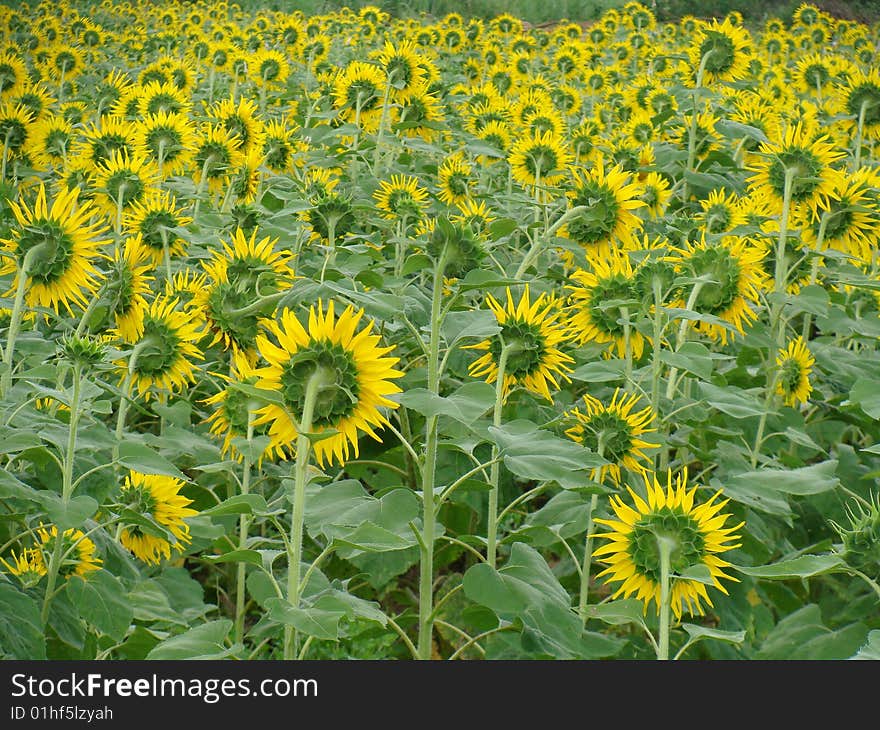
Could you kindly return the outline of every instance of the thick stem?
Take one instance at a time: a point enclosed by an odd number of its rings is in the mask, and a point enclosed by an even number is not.
[[[377,168],[381,152],[381,147],[385,128],[387,121],[389,101],[392,82],[396,69],[394,69],[388,77],[386,82],[382,105],[382,109],[373,156],[373,171],[374,177],[377,173]]]
[[[810,285],[815,285],[817,281],[820,258],[818,252],[822,250],[828,222],[837,214],[825,211],[822,215],[815,245],[816,252],[811,263]],[[805,342],[808,341],[812,323],[812,312],[807,312],[804,316],[802,335]]]
[[[587,611],[592,554],[593,534],[593,515],[597,505],[598,499],[598,494],[592,494],[588,514],[587,528],[585,546],[585,552],[581,571],[578,610],[585,624],[587,620]]]
[[[537,236],[532,244],[515,273],[513,278],[521,279],[526,271],[533,261],[539,254],[545,243],[545,239],[549,239],[552,236],[566,223],[577,215],[588,210],[588,206],[575,206],[567,211],[548,229],[545,237]]]
[[[18,278],[9,327],[5,351],[3,357],[4,369],[0,383],[0,398],[4,397],[11,385],[13,369],[13,359],[15,343],[20,329],[28,275],[34,260],[48,244],[43,243],[33,247],[26,252],[18,272]]]
[[[237,564],[236,588],[235,633],[236,643],[242,643],[244,636],[245,606],[246,590],[245,586],[246,572],[246,563],[242,561]],[[241,495],[249,495],[252,462],[251,450],[253,435],[253,412],[249,409],[248,413],[247,438],[246,452],[243,457],[243,471],[241,485]],[[247,550],[249,521],[249,514],[241,513],[239,521],[239,551]]]
[[[310,378],[306,386],[303,409],[298,427],[293,504],[288,555],[287,599],[291,606],[298,609],[300,598],[300,576],[304,521],[305,494],[308,481],[308,473],[311,444],[308,434],[311,431],[315,404],[320,390],[325,387],[334,387],[328,380],[326,373],[319,369]],[[284,659],[294,659],[297,653],[297,639],[294,627],[286,624],[284,634]]]
[[[861,153],[863,134],[865,116],[870,103],[867,99],[862,102],[859,115],[855,145],[854,158],[854,172],[859,169],[861,162]]]
[[[73,491],[73,472],[78,422],[80,417],[80,398],[82,382],[82,367],[80,363],[75,363],[73,370],[72,397],[70,404],[70,417],[67,442],[64,456],[62,474],[62,492],[61,497],[62,513],[66,513]],[[56,533],[54,546],[47,572],[47,584],[41,614],[41,619],[43,626],[47,625],[50,606],[58,576],[62,557],[63,536],[64,530],[62,525],[56,525]]]
[[[426,441],[424,461],[422,471],[423,523],[420,549],[419,616],[418,652],[420,660],[430,660],[432,652],[433,614],[433,563],[435,539],[435,523],[436,513],[434,490],[438,444],[438,415],[431,415],[426,420]],[[446,266],[446,254],[444,251],[435,268],[432,294],[428,368],[428,391],[439,396],[440,384],[439,358],[441,309],[443,286],[443,278]]]
[[[713,51],[709,51],[703,55],[699,66],[695,85],[692,96],[693,109],[688,132],[688,155],[685,176],[689,173],[694,171],[696,157],[698,117],[697,104],[697,98],[698,92],[701,87],[706,65]],[[689,196],[688,182],[686,176],[682,187],[683,195],[683,202],[687,203]]]
[[[673,545],[671,540],[665,537],[657,536],[660,565],[660,579],[661,587],[659,621],[659,636],[657,656],[658,660],[669,660],[669,643],[671,596],[670,558]]]
[[[490,566],[495,567],[497,546],[497,519],[500,475],[500,463],[498,459],[499,450],[497,444],[492,447],[492,464],[490,472],[490,487],[488,504],[487,527],[487,562]],[[510,343],[502,346],[499,358],[495,392],[495,401],[493,413],[493,424],[496,428],[501,425],[504,396],[504,383],[508,358],[512,348]]]

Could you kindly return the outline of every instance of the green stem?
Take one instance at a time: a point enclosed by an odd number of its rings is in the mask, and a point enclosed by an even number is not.
[[[303,409],[298,427],[293,504],[288,555],[287,600],[293,608],[298,608],[300,599],[300,576],[304,521],[305,493],[308,482],[308,472],[311,443],[308,435],[312,428],[314,409],[319,391],[325,387],[334,387],[328,380],[326,373],[319,369],[312,374],[306,386]],[[297,639],[294,627],[286,624],[284,632],[284,659],[293,659],[297,653]]]
[[[383,100],[382,109],[373,156],[373,175],[376,176],[377,172],[377,168],[381,152],[381,146],[387,121],[390,93],[392,80],[396,70],[395,68],[388,77],[386,82]]]
[[[245,590],[246,568],[246,563],[242,561],[237,564],[236,589],[235,630],[235,638],[237,643],[242,643],[244,634],[246,588]],[[253,435],[253,413],[249,407],[248,412],[247,435],[246,434],[247,445],[246,451],[243,457],[243,472],[241,484],[241,495],[249,495],[252,462],[251,451]],[[247,549],[249,518],[249,514],[241,513],[239,520],[239,550],[243,551]]]
[[[713,51],[708,51],[701,59],[692,96],[693,108],[688,133],[688,155],[684,183],[682,187],[683,193],[683,202],[687,203],[689,195],[688,183],[686,177],[687,173],[693,172],[696,159],[696,142],[698,121],[697,100],[698,91],[701,87],[706,65]]]
[[[811,263],[810,286],[815,285],[817,281],[820,258],[818,252],[822,250],[828,222],[837,214],[824,211],[821,218],[815,246],[816,251],[813,255],[813,259]],[[809,335],[812,323],[812,312],[806,312],[804,318],[802,336],[805,342],[809,340]]]
[[[587,612],[592,553],[593,531],[593,515],[597,505],[598,499],[598,494],[592,494],[588,514],[585,548],[585,552],[580,577],[579,612],[585,624],[587,620]]]
[[[0,169],[0,182],[5,182],[6,178],[7,163],[9,146],[9,140],[13,130],[10,128],[5,135],[4,140],[2,159],[2,169]]]
[[[662,335],[663,331],[662,320],[662,306],[663,302],[662,281],[659,276],[655,276],[652,282],[654,309],[652,318],[653,324],[653,344],[652,367],[651,398],[652,412],[656,414],[659,408],[660,386],[660,380],[662,368]]]
[[[23,312],[25,293],[29,271],[34,260],[48,244],[42,243],[28,250],[25,254],[18,272],[18,278],[9,327],[5,351],[3,356],[4,368],[3,374],[0,380],[0,398],[4,397],[11,385],[13,370],[13,359],[15,343],[20,329]]]
[[[419,595],[419,621],[418,652],[420,660],[430,660],[432,651],[433,619],[433,566],[436,510],[434,494],[438,445],[438,417],[435,413],[426,419],[426,439],[425,454],[422,473],[423,522],[420,564]],[[439,396],[440,384],[439,357],[440,340],[441,308],[443,288],[443,278],[446,266],[446,253],[444,250],[435,266],[431,307],[429,354],[427,365],[428,391]]]
[[[73,492],[73,471],[76,446],[77,429],[80,416],[80,399],[82,384],[82,365],[77,362],[74,366],[73,371],[72,396],[70,404],[70,417],[67,441],[63,464],[62,477],[61,511],[65,514]],[[47,572],[47,584],[41,614],[41,620],[44,628],[48,621],[49,611],[62,559],[63,533],[62,525],[56,525],[56,533],[54,546]]]
[[[487,521],[487,563],[494,567],[496,562],[497,540],[497,520],[500,474],[499,449],[496,443],[492,449],[492,464],[490,474],[490,485]],[[499,358],[495,392],[495,400],[493,412],[493,425],[497,428],[501,426],[504,395],[504,382],[506,374],[506,368],[509,355],[515,345],[507,344],[502,346]]]
[[[548,229],[544,237],[540,236],[536,237],[515,273],[514,278],[520,279],[536,257],[538,256],[545,243],[546,239],[550,238],[567,222],[579,214],[588,210],[588,206],[575,206],[567,211]]]
[[[673,545],[669,538],[657,536],[660,565],[660,579],[661,587],[659,621],[659,637],[657,656],[658,660],[669,660],[669,643],[671,596],[670,558]]]
[[[858,122],[855,148],[854,163],[854,171],[858,171],[861,163],[861,153],[865,115],[870,102],[866,99],[861,104]]]

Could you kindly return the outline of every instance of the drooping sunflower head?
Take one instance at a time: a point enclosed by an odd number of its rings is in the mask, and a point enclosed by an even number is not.
[[[695,36],[694,41],[689,50],[693,67],[696,71],[703,64],[703,81],[710,83],[717,81],[736,81],[747,75],[751,41],[750,35],[745,28],[731,23],[728,17],[721,23],[715,20],[710,24],[701,24]]]
[[[377,60],[386,73],[387,81],[394,93],[395,98],[400,101],[404,100],[427,79],[425,71],[421,65],[418,51],[414,42],[405,40],[395,44],[389,41],[386,42],[382,50],[377,53]]]
[[[700,201],[701,212],[694,216],[694,220],[699,221],[706,233],[721,233],[730,231],[738,226],[745,224],[746,220],[739,205],[736,193],[732,192],[726,194],[724,190],[718,189],[712,191],[706,199]]]
[[[591,470],[591,479],[602,482],[607,474],[617,486],[621,483],[621,467],[637,473],[643,473],[646,468],[643,463],[649,459],[644,450],[655,445],[641,439],[641,435],[657,430],[650,427],[655,415],[650,406],[632,412],[639,399],[639,395],[622,393],[618,387],[607,405],[587,393],[583,399],[583,412],[578,406],[564,414],[573,425],[565,432],[568,437],[592,450],[608,462]]]
[[[554,135],[552,131],[535,131],[521,137],[513,146],[509,158],[513,179],[525,186],[553,185],[564,177],[566,167],[571,163],[571,155],[564,140]]]
[[[48,115],[33,125],[27,141],[26,153],[34,164],[40,168],[46,169],[54,167],[59,168],[66,166],[69,154],[73,143],[74,135],[73,126],[60,115]]]
[[[6,150],[7,159],[18,157],[26,148],[28,140],[31,135],[31,126],[34,120],[32,114],[24,105],[15,103],[11,101],[0,102],[0,139]]]
[[[194,380],[196,367],[193,361],[202,359],[203,355],[196,343],[200,340],[199,322],[189,313],[178,308],[178,299],[157,294],[144,314],[142,336],[134,345],[133,354],[117,362],[123,382],[130,372],[141,396],[148,400],[155,390],[175,392]],[[121,331],[112,332],[121,338]]]
[[[613,247],[605,255],[591,254],[587,256],[588,268],[575,270],[570,277],[573,283],[566,286],[569,291],[568,322],[578,344],[593,342],[607,345],[605,356],[611,358],[615,351],[622,359],[626,353],[626,331],[624,323],[634,317],[640,296],[629,255]],[[629,344],[633,358],[639,359],[642,355],[646,338],[634,328],[630,327]]]
[[[209,110],[210,115],[217,125],[239,140],[239,148],[242,153],[246,154],[253,149],[262,150],[265,124],[259,114],[259,109],[256,103],[243,97],[237,103],[232,99],[225,99],[214,104]]]
[[[152,256],[143,243],[140,234],[126,239],[124,246],[116,249],[112,263],[106,279],[104,296],[108,302],[109,314],[115,330],[123,341],[133,345],[143,334],[143,323],[147,305],[146,297],[150,294],[150,282],[154,279],[150,274],[153,268]]]
[[[445,158],[438,169],[439,200],[451,206],[461,204],[469,198],[472,182],[470,177],[472,168],[461,153],[457,152]]]
[[[221,453],[224,457],[230,456],[240,463],[245,457],[235,444],[237,438],[247,438],[249,431],[252,436],[265,435],[268,431],[267,425],[254,426],[255,412],[258,405],[253,398],[234,385],[237,384],[255,386],[258,378],[253,367],[246,356],[240,353],[234,353],[232,359],[233,367],[231,375],[215,374],[228,384],[215,394],[205,399],[204,403],[215,410],[204,420],[209,424],[209,432],[222,440]],[[272,455],[273,450],[270,442],[256,461],[257,465]]]
[[[0,557],[0,562],[10,574],[16,576],[25,588],[32,587],[38,584],[42,577],[48,572],[41,551],[36,548],[27,548],[21,550],[17,555],[13,550],[10,555],[11,563]]]
[[[446,217],[438,217],[424,230],[429,237],[427,251],[435,261],[443,261],[445,275],[451,278],[460,278],[479,266],[487,254],[483,243],[475,230],[466,222],[460,219],[453,220]]]
[[[699,243],[688,242],[686,251],[678,258],[676,265],[679,275],[695,281],[682,289],[677,302],[672,306],[685,307],[688,299],[692,300],[693,311],[715,317],[731,325],[734,331],[743,334],[745,325],[757,320],[756,308],[761,292],[767,288],[767,276],[762,265],[766,250],[745,237],[725,236],[715,243],[708,242],[704,235]],[[703,320],[692,320],[692,328],[724,343],[733,337],[731,330],[721,324]]]
[[[379,66],[361,61],[353,61],[343,70],[339,72],[334,83],[333,94],[334,104],[345,121],[357,123],[366,131],[372,132],[378,129],[386,80],[385,75]]]
[[[469,366],[469,375],[484,379],[489,383],[496,383],[503,365],[504,379],[502,385],[504,397],[518,384],[552,402],[551,387],[558,391],[561,381],[568,381],[574,359],[561,349],[569,337],[566,328],[558,322],[561,312],[557,298],[541,294],[531,303],[529,288],[527,284],[519,301],[515,303],[510,288],[506,292],[506,303],[500,302],[488,293],[486,300],[502,331],[494,337],[466,347],[485,352]]]
[[[858,71],[849,78],[840,103],[841,111],[849,117],[849,126],[852,133],[856,135],[861,119],[862,133],[865,138],[880,140],[880,73],[876,67],[867,72]]]
[[[654,219],[661,217],[666,210],[672,195],[671,185],[665,176],[657,172],[649,172],[641,182],[642,191],[640,198],[644,204],[648,217]]]
[[[191,222],[191,218],[184,214],[184,209],[178,206],[174,196],[168,191],[153,190],[143,200],[134,202],[124,214],[123,229],[131,236],[139,235],[144,246],[149,253],[154,265],[158,266],[162,263],[166,246],[170,257],[180,257],[186,252],[187,242],[182,233],[182,229]]]
[[[745,523],[725,526],[732,515],[720,512],[730,500],[719,501],[720,491],[703,503],[697,504],[695,498],[698,486],[687,487],[687,469],[673,477],[672,471],[668,470],[665,487],[658,480],[656,474],[649,472],[644,475],[647,500],[637,494],[631,487],[627,487],[633,506],[626,503],[620,495],[611,495],[611,506],[615,514],[613,519],[596,518],[596,523],[606,526],[608,531],[594,536],[610,541],[593,551],[597,560],[608,566],[596,576],[606,577],[607,582],[620,583],[612,598],[634,596],[643,601],[645,613],[654,601],[659,614],[662,582],[662,553],[668,553],[668,572],[671,577],[670,606],[677,620],[685,613],[703,615],[706,607],[713,607],[705,583],[691,579],[676,577],[691,567],[701,565],[708,569],[714,587],[726,595],[727,591],[721,580],[738,580],[724,571],[732,564],[719,556],[739,546],[737,532]]]
[[[257,387],[278,393],[284,405],[270,404],[258,410],[254,425],[268,424],[272,448],[281,458],[296,448],[300,427],[312,434],[333,433],[314,442],[312,447],[318,464],[345,462],[352,451],[357,457],[359,433],[363,432],[381,442],[374,429],[388,423],[382,409],[399,407],[388,396],[402,391],[395,381],[404,374],[394,368],[400,358],[386,356],[394,349],[380,345],[380,336],[373,333],[373,322],[357,330],[364,313],[349,306],[336,318],[332,300],[325,309],[321,301],[310,309],[306,328],[291,310],[285,309],[278,320],[268,324],[269,333],[257,336],[257,348],[268,365],[257,370]]]
[[[258,241],[258,231],[254,228],[249,237],[239,228],[233,233],[231,246],[225,243],[222,251],[215,251],[211,259],[203,261],[202,268],[206,276],[205,286],[194,294],[193,305],[199,308],[208,334],[212,335],[211,345],[221,342],[223,347],[246,355],[252,363],[256,356],[256,340],[263,322],[274,313],[277,293],[290,285],[294,277],[290,262],[290,253],[276,250],[277,240],[265,235]]]
[[[146,563],[158,565],[163,559],[170,559],[172,550],[181,551],[191,542],[189,525],[185,522],[186,518],[196,515],[197,511],[187,506],[193,501],[179,493],[184,484],[182,480],[170,476],[145,474],[131,470],[119,489],[119,504],[152,524],[152,530],[140,521],[128,523],[124,521],[119,537],[121,544],[136,557]]]
[[[132,124],[122,117],[113,115],[100,118],[97,123],[92,123],[82,131],[80,139],[75,145],[71,158],[77,160],[77,164],[91,174],[97,171],[102,164],[110,160],[114,152],[125,151],[130,155],[134,153],[133,129]]]
[[[290,74],[290,66],[288,60],[282,52],[273,48],[261,48],[254,54],[252,63],[249,68],[252,80],[260,87],[275,88],[283,87]]]
[[[380,181],[379,189],[373,194],[377,204],[377,208],[382,211],[382,216],[389,220],[408,222],[417,222],[422,218],[428,198],[427,190],[419,186],[418,177],[403,175],[392,175],[390,181]]]
[[[95,264],[102,243],[101,234],[108,228],[91,202],[78,203],[79,188],[62,188],[55,197],[50,208],[47,202],[45,185],[41,183],[32,207],[24,201],[9,201],[15,220],[10,239],[0,240],[3,247],[10,255],[0,267],[0,274],[16,273],[10,294],[15,291],[19,276],[27,276],[26,300],[29,306],[52,307],[57,313],[62,306],[72,314],[71,303],[86,307],[88,296],[93,295],[97,288],[97,270]]]
[[[170,82],[151,81],[138,90],[139,110],[141,117],[159,114],[161,112],[168,114],[188,116],[192,105],[188,94]]]
[[[75,575],[85,579],[89,573],[100,569],[102,560],[96,556],[96,545],[80,529],[71,528],[64,531],[60,538],[62,542],[61,551],[63,558],[59,570],[59,575],[68,578]],[[57,527],[53,524],[50,528],[40,527],[37,531],[39,543],[36,549],[41,552],[40,558],[34,558],[41,562],[44,566],[49,564],[49,558],[54,552],[56,542],[59,538]]]
[[[210,192],[215,193],[223,191],[229,176],[237,166],[241,164],[244,154],[240,137],[219,124],[204,126],[197,138],[192,160],[193,179],[196,184],[202,186],[206,185]]]
[[[568,196],[571,206],[583,209],[560,229],[561,234],[583,246],[587,254],[606,252],[614,242],[629,244],[642,226],[642,221],[632,212],[645,205],[641,197],[643,191],[618,164],[607,170],[600,159],[592,169],[571,169],[572,181]]]
[[[827,199],[843,175],[833,165],[843,157],[843,152],[837,149],[828,136],[819,134],[813,125],[800,123],[787,127],[779,136],[760,146],[761,157],[749,168],[755,173],[749,180],[750,188],[756,195],[771,199],[780,210],[785,198],[786,178],[790,179],[790,198],[793,205],[804,205],[814,213],[827,207]]]
[[[130,156],[127,151],[114,151],[110,158],[102,163],[94,177],[95,201],[103,210],[107,216],[112,217],[131,208],[136,203],[142,204],[154,193],[158,192],[158,171],[154,164],[144,156],[137,154]]]
[[[786,405],[794,407],[801,403],[806,403],[812,390],[809,377],[815,361],[806,344],[800,336],[790,342],[787,347],[777,355],[776,362],[778,370],[776,384],[776,391]]]
[[[134,125],[137,152],[156,164],[157,170],[163,176],[180,174],[191,165],[191,158],[195,145],[195,134],[190,121],[181,113],[160,111],[154,114],[148,114]]]

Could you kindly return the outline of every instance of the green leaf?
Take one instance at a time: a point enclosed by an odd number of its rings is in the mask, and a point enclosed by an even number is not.
[[[589,618],[595,618],[611,625],[621,625],[631,623],[645,626],[644,604],[636,598],[629,598],[600,604],[587,606],[587,613]]]
[[[623,378],[625,369],[625,361],[617,359],[611,359],[607,360],[600,360],[588,363],[574,370],[569,376],[574,380],[578,380],[584,382],[605,382],[618,380]]]
[[[211,563],[247,563],[262,567],[262,556],[258,551],[250,549],[237,549],[218,555],[204,555],[203,559]]]
[[[4,427],[0,427],[0,453],[6,454],[17,453],[26,449],[38,447],[42,445],[42,440],[34,433],[18,428]]]
[[[68,596],[80,610],[80,616],[100,632],[107,635],[116,641],[122,641],[133,619],[133,611],[123,584],[113,575],[104,569],[90,573],[86,579],[76,576],[69,578],[67,585]]]
[[[37,493],[38,497],[51,521],[62,531],[72,528],[81,526],[98,511],[99,505],[95,499],[86,495],[81,495],[71,498],[67,505],[63,504],[61,497],[53,492],[43,491]]]
[[[119,443],[118,462],[121,466],[146,474],[155,474],[169,476],[184,480],[188,480],[186,476],[174,465],[155,451],[142,443],[130,440],[125,440]]]
[[[724,631],[708,627],[687,623],[682,623],[681,627],[686,631],[689,636],[689,644],[693,644],[700,640],[708,638],[728,643],[737,644],[741,644],[745,639],[745,630],[735,631]]]
[[[258,403],[268,403],[282,408],[286,408],[286,404],[280,394],[276,391],[261,389],[249,384],[238,382],[233,380],[229,382],[227,387],[241,392]]]
[[[759,142],[768,142],[768,138],[764,132],[756,127],[726,119],[721,119],[715,125],[715,130],[723,136],[734,139],[750,138]]]
[[[231,649],[226,647],[225,643],[234,622],[227,619],[219,619],[204,623],[185,632],[167,639],[156,645],[146,656],[146,660],[212,660],[223,659],[230,656],[234,653]]]
[[[581,486],[589,483],[587,471],[605,463],[603,459],[588,449],[570,440],[557,437],[527,420],[519,419],[497,427],[491,426],[488,430],[491,437],[499,447],[505,466],[519,477],[544,481],[556,481],[566,488]]]
[[[322,640],[337,640],[339,636],[339,622],[345,616],[345,612],[341,610],[330,610],[311,607],[305,608],[295,608],[284,598],[269,598],[266,602],[269,618],[282,624],[292,626],[300,633]]]
[[[479,269],[473,269],[462,279],[457,284],[459,291],[464,292],[474,290],[485,290],[496,287],[521,285],[523,283],[519,279],[507,278],[499,275],[497,272]]]
[[[668,365],[693,374],[703,380],[710,380],[714,368],[712,352],[702,344],[695,342],[686,342],[675,352],[661,351],[661,360]]]
[[[824,317],[828,312],[830,300],[829,294],[825,287],[820,285],[810,285],[801,288],[797,295],[792,297],[790,305],[794,312],[806,312],[819,317]]]
[[[176,610],[171,606],[168,595],[161,585],[154,580],[149,579],[138,582],[128,593],[127,598],[133,612],[133,618],[138,621],[144,621],[148,622],[159,621],[178,625],[187,626],[186,622]]]
[[[874,419],[880,419],[880,389],[876,380],[860,377],[856,381],[850,391],[849,399],[853,404],[858,405],[869,416]]]
[[[839,555],[827,554],[829,555],[805,555],[764,566],[751,567],[733,565],[735,569],[747,575],[761,579],[770,580],[805,579],[828,573],[837,572],[847,564]]]
[[[402,405],[428,417],[439,415],[446,415],[468,426],[494,406],[495,398],[495,388],[484,381],[467,382],[449,396],[443,397],[435,394],[423,388],[414,388],[397,395],[397,399]]]
[[[200,515],[204,516],[215,517],[230,515],[251,514],[264,512],[268,509],[264,498],[258,494],[239,494],[229,498],[218,504],[202,511]]]
[[[829,460],[805,467],[787,470],[781,469],[767,469],[745,472],[730,478],[729,482],[738,486],[747,485],[754,490],[770,492],[774,491],[788,494],[801,496],[819,494],[832,490],[838,487],[840,483],[835,474],[838,464],[838,460]]]
[[[13,659],[24,660],[46,660],[46,648],[39,603],[9,583],[0,582],[0,655]]]
[[[567,490],[555,495],[537,511],[528,515],[524,524],[530,527],[546,527],[558,538],[566,539],[586,531],[590,514],[592,496],[581,491]]]
[[[719,387],[710,383],[701,382],[697,384],[703,397],[709,405],[726,414],[738,419],[759,416],[764,413],[764,406],[751,391],[744,391],[726,387]]]
[[[494,313],[490,310],[474,309],[476,310],[457,311],[449,312],[444,319],[441,329],[441,333],[451,349],[459,342],[466,339],[475,339],[482,340],[490,338],[502,331]]]
[[[853,660],[880,660],[880,629],[874,629],[868,633],[867,642],[861,647],[857,653],[849,658]]]

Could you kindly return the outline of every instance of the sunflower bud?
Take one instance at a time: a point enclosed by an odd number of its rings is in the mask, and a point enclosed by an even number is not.
[[[59,346],[59,354],[68,361],[86,368],[92,368],[105,360],[106,348],[102,340],[94,337],[71,334],[61,339]]]
[[[852,509],[848,510],[850,524],[847,529],[832,521],[832,525],[839,535],[842,541],[841,555],[849,566],[864,573],[874,580],[880,580],[880,498],[875,496],[871,501],[869,507],[858,505],[857,512]]]
[[[444,273],[447,277],[460,278],[473,269],[478,268],[486,254],[482,244],[476,237],[471,227],[463,223],[454,223],[445,217],[439,217],[437,221],[428,245],[428,252],[436,260],[444,259],[445,263]]]

